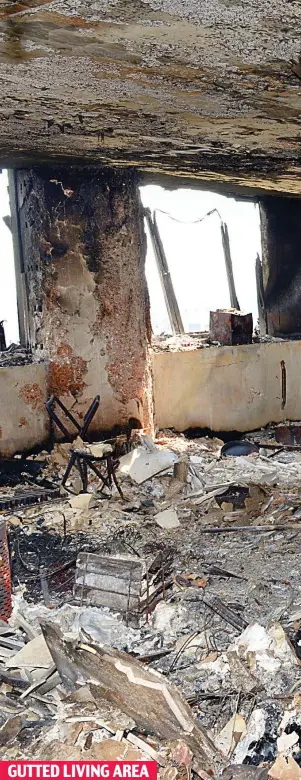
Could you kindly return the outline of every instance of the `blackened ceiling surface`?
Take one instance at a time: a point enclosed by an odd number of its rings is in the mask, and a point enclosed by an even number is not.
[[[88,164],[135,166],[144,171],[203,179],[213,183],[225,181],[235,187],[241,185],[295,194],[301,193],[301,81],[298,76],[301,41],[301,0],[116,0],[24,0],[20,2],[0,0],[0,162],[4,165],[85,159]]]

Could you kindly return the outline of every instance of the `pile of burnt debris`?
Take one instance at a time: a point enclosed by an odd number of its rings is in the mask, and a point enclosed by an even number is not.
[[[220,309],[210,313],[210,327],[208,331],[175,333],[171,335],[164,333],[153,336],[152,343],[152,351],[156,353],[165,352],[177,352],[206,349],[213,347],[236,346],[250,344],[254,343],[281,342],[289,339],[294,340],[300,339],[300,334],[286,335],[276,337],[269,335],[262,329],[259,331],[258,327],[253,328],[253,319],[252,314],[245,314],[235,309]]]
[[[1,344],[1,322],[0,325],[0,367],[13,366],[21,366],[30,364],[34,362],[39,362],[39,358],[37,354],[34,354],[28,349],[19,344],[12,344],[8,347],[4,346],[5,342]]]
[[[168,431],[158,432],[155,441],[139,430],[114,441],[92,444],[82,439],[53,445],[52,451],[0,462],[2,512],[0,522],[0,759],[106,759],[156,759],[161,779],[172,780],[188,777],[252,780],[294,780],[301,777],[301,450],[301,424],[267,428],[232,443],[208,437],[191,438]]]

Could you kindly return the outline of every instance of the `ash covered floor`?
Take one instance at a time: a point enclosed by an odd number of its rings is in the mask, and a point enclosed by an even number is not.
[[[2,512],[7,527],[11,557],[13,608],[9,621],[0,625],[0,697],[1,703],[0,758],[12,760],[24,757],[78,759],[157,758],[161,777],[181,777],[187,772],[203,778],[299,778],[301,774],[301,645],[300,526],[301,506],[301,447],[275,441],[285,434],[271,428],[247,436],[259,449],[250,455],[224,456],[223,441],[214,438],[187,438],[166,430],[158,434],[155,445],[142,433],[131,451],[120,457],[118,476],[124,498],[116,490],[99,492],[99,483],[93,476],[86,494],[75,494],[79,487],[76,471],[67,486],[70,492],[49,501]],[[42,452],[43,471],[22,487],[23,493],[43,477],[57,489],[71,445],[56,445],[51,455]],[[126,565],[141,569],[140,614],[131,601],[134,579],[127,590]],[[1,498],[16,497],[21,485],[1,486]],[[152,707],[152,686],[156,683],[157,708]],[[127,674],[121,679],[119,665],[127,667]],[[95,654],[99,655],[97,667],[91,667]],[[140,680],[146,674],[148,686]]]

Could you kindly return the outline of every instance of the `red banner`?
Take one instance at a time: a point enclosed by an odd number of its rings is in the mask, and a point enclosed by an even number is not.
[[[19,761],[15,762],[5,761],[0,761],[0,780],[8,780],[18,778],[33,780],[42,780],[50,778],[57,780],[116,780],[126,778],[132,778],[138,780],[157,780],[157,765],[155,761],[107,761],[59,761],[43,762],[35,761]]]

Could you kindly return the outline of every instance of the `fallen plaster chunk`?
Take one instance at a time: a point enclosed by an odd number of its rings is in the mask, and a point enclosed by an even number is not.
[[[95,497],[90,493],[81,493],[68,500],[72,509],[79,510],[84,510],[91,509],[95,501]]]
[[[268,630],[256,623],[248,626],[244,632],[237,638],[231,649],[235,650],[238,654],[240,658],[246,662],[250,671],[258,677],[265,688],[277,692],[285,692],[289,687],[289,678],[290,676],[292,685],[298,668],[300,663],[291,644],[282,627],[279,623],[272,624]]]
[[[284,753],[286,754],[291,751],[291,748],[299,742],[299,735],[295,732],[289,734],[283,733],[277,740],[277,747],[278,753]]]
[[[268,776],[271,780],[301,780],[301,770],[295,760],[291,757],[286,758],[280,755],[276,760],[272,767],[269,769]]]
[[[103,700],[104,695],[108,701],[134,719],[138,726],[157,735],[161,738],[170,740],[182,738],[185,731],[185,741],[195,757],[201,762],[203,768],[212,775],[223,766],[223,759],[213,741],[198,722],[189,706],[175,685],[171,683],[158,672],[151,669],[129,655],[104,645],[91,645],[66,641],[58,627],[49,621],[42,624],[42,630],[55,663],[63,681],[68,685],[77,681],[83,683],[90,681],[91,691],[95,700]]]
[[[121,741],[112,738],[104,740],[98,743],[97,742],[93,744],[89,752],[89,757],[97,761],[116,761],[120,760],[137,762],[138,761],[142,761],[148,758],[148,755],[142,752],[135,745],[131,745],[126,739],[121,739]]]
[[[177,455],[167,449],[161,450],[157,448],[151,451],[143,447],[139,447],[120,458],[119,471],[123,474],[130,476],[132,480],[138,484],[141,484],[157,474],[173,466],[178,460]]]
[[[17,668],[32,669],[39,668],[48,669],[53,663],[52,657],[44,638],[42,634],[41,634],[29,642],[17,653],[11,658],[6,661],[6,668]]]
[[[93,457],[99,458],[112,453],[114,451],[113,450],[112,446],[108,443],[102,442],[98,442],[100,443],[92,444],[85,444],[85,450],[89,451]]]
[[[169,530],[180,526],[180,524],[177,513],[175,509],[167,509],[157,514],[154,518],[157,524],[163,529]]]
[[[231,755],[237,744],[247,731],[245,719],[238,713],[232,716],[215,740],[216,745],[225,756],[226,757]]]

